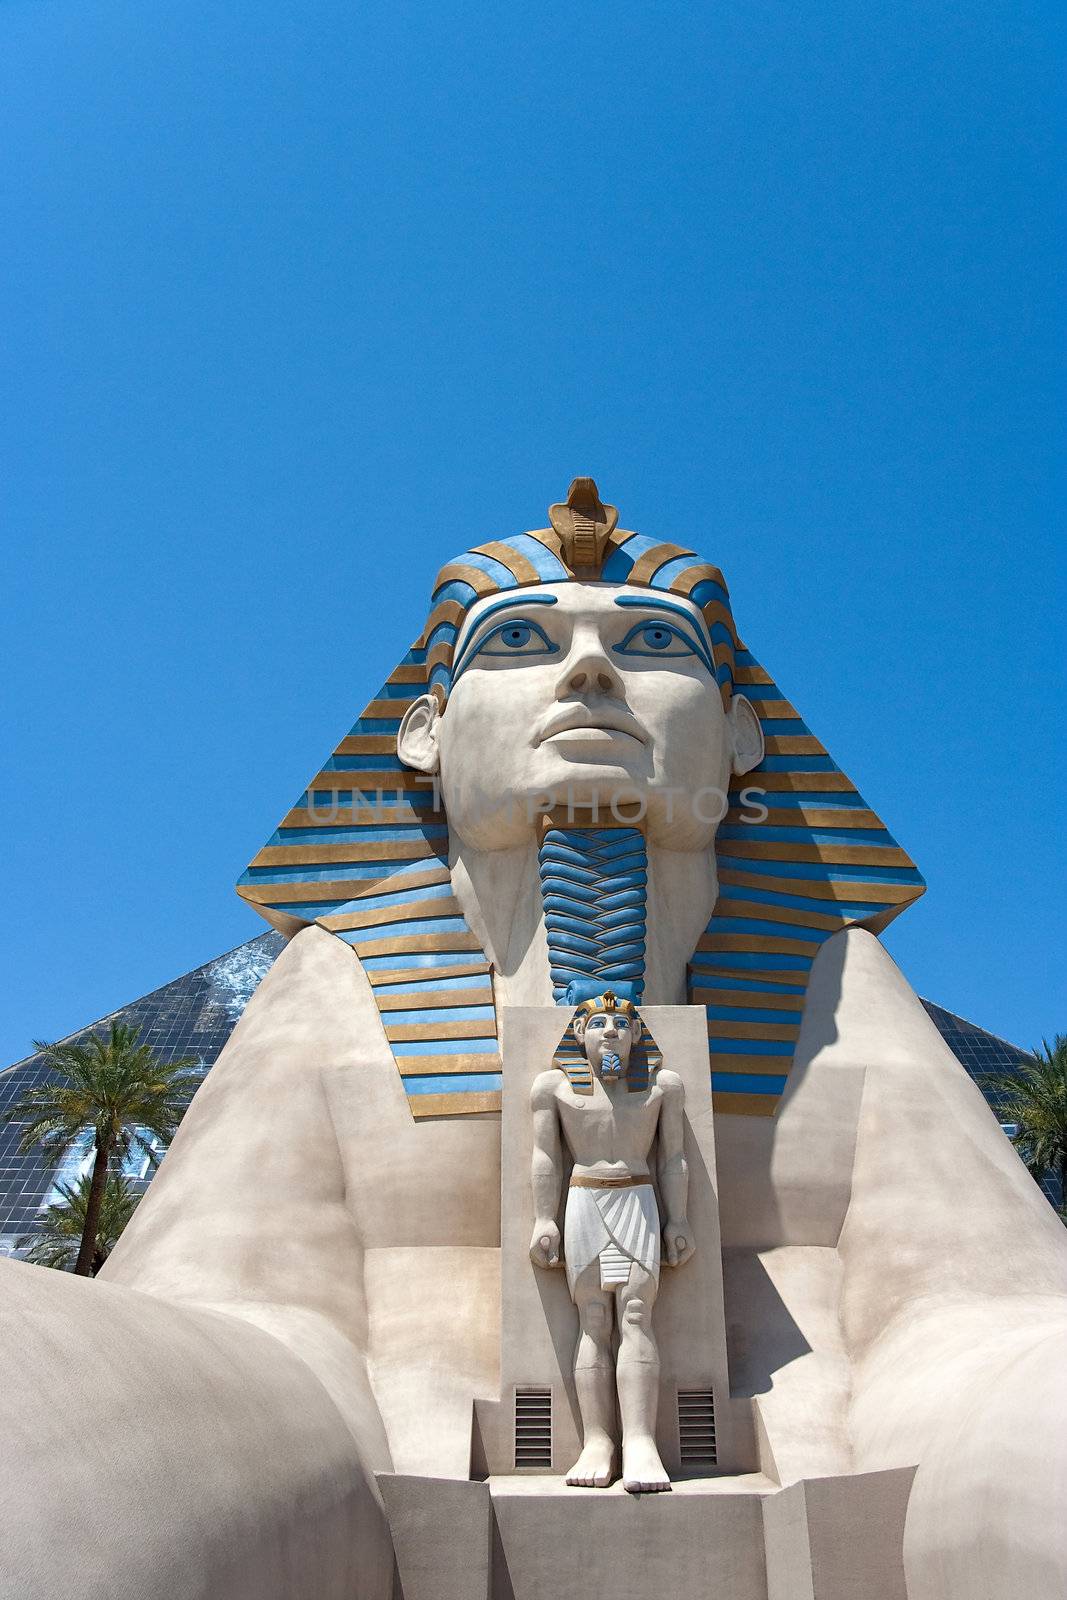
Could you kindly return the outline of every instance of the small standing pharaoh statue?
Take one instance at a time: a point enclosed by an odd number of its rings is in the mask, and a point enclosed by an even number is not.
[[[651,1320],[660,1271],[660,1219],[648,1159],[658,1132],[657,1176],[668,1219],[663,1230],[667,1265],[682,1266],[696,1248],[686,1219],[688,1171],[683,1148],[683,1084],[669,1069],[650,1070],[636,1006],[608,991],[579,1005],[571,1029],[582,1055],[565,1055],[566,1039],[552,1069],[537,1076],[531,1091],[534,1131],[532,1182],[536,1217],[530,1253],[535,1266],[548,1269],[560,1265],[560,1235],[556,1221],[564,1173],[563,1141],[574,1160],[566,1202],[563,1245],[568,1285],[579,1314],[580,1330],[573,1369],[583,1428],[583,1448],[566,1481],[573,1485],[606,1487],[616,1474],[616,1392],[622,1427],[623,1488],[633,1493],[669,1490],[670,1483],[654,1442],[660,1362]],[[613,1359],[613,1311],[619,1335],[617,1364]]]

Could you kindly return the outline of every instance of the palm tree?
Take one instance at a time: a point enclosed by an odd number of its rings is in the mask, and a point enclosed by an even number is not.
[[[68,1271],[74,1266],[80,1250],[92,1188],[92,1178],[87,1172],[73,1185],[58,1183],[57,1188],[62,1199],[49,1205],[35,1221],[35,1232],[19,1240],[19,1249],[30,1246],[23,1259],[34,1264]],[[98,1218],[90,1271],[94,1277],[103,1265],[142,1197],[133,1191],[125,1178],[112,1172],[108,1174]]]
[[[80,1042],[47,1043],[35,1040],[35,1047],[53,1073],[51,1080],[31,1087],[5,1115],[5,1121],[26,1123],[20,1142],[23,1155],[37,1145],[56,1155],[69,1148],[86,1129],[92,1129],[95,1156],[75,1274],[90,1276],[110,1164],[115,1156],[125,1159],[133,1150],[144,1154],[153,1166],[157,1159],[154,1142],[168,1144],[204,1072],[192,1057],[162,1063],[148,1045],[139,1042],[138,1028],[112,1021],[109,1034],[97,1033]]]
[[[986,1081],[995,1094],[996,1111],[1001,1123],[1016,1124],[1012,1141],[1032,1175],[1039,1181],[1047,1174],[1052,1173],[1060,1184],[1061,1210],[1067,1218],[1067,1034],[1055,1035],[1051,1046],[1046,1040],[1029,1061],[1014,1072],[987,1075]]]

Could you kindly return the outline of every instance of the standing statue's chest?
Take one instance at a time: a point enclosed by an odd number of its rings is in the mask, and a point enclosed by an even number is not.
[[[602,1139],[611,1143],[621,1138],[628,1146],[632,1142],[651,1144],[657,1126],[661,1097],[660,1091],[654,1087],[636,1095],[621,1089],[611,1096],[600,1084],[595,1084],[593,1095],[578,1095],[568,1088],[562,1091],[557,1098],[563,1131],[571,1144],[587,1145],[589,1141]]]

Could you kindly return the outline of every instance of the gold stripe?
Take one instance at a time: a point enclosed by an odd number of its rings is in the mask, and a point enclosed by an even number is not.
[[[769,791],[812,792],[857,793],[850,779],[841,771],[807,773],[803,772],[757,772],[732,779],[730,786],[731,793],[739,792],[746,787]]]
[[[709,1019],[709,1036],[746,1040],[763,1040],[779,1042],[794,1042],[799,1038],[800,1024],[773,1023],[746,1021],[727,1021],[719,1019]]]
[[[769,718],[780,719],[799,719],[799,714],[788,700],[780,699],[772,700],[753,700],[751,704],[758,717],[762,720]]]
[[[830,913],[807,911],[792,907],[722,898],[716,904],[714,916],[748,917],[766,921],[771,921],[823,929],[834,932],[842,926],[841,916]]]
[[[461,909],[457,900],[451,895],[435,899],[426,899],[403,903],[393,906],[373,907],[337,914],[331,918],[336,928],[348,931],[355,929],[383,926],[393,922],[403,922],[461,915]]]
[[[387,938],[353,941],[353,947],[361,957],[380,955],[401,955],[411,953],[482,952],[478,939],[469,932],[446,933],[440,932],[392,936]]]
[[[512,574],[520,585],[539,584],[543,581],[536,569],[528,559],[505,542],[494,540],[473,547],[473,552],[482,554],[503,564]]]
[[[781,1098],[776,1095],[747,1095],[731,1091],[727,1092],[713,1091],[712,1096],[713,1109],[716,1114],[759,1116],[774,1116]]]
[[[458,1040],[496,1038],[495,1019],[442,1020],[423,1023],[385,1024],[385,1033],[390,1042],[454,1039]],[[404,1058],[400,1058],[401,1069],[405,1071]]]
[[[562,544],[554,529],[550,528],[525,531],[527,536],[537,541],[566,568],[562,552]],[[552,580],[542,580],[538,581],[554,581]]]
[[[765,876],[721,868],[718,873],[720,884],[802,895],[811,898],[858,903],[874,902],[908,904],[922,892],[920,886],[896,885],[888,883],[830,882],[801,878]]]
[[[404,663],[395,668],[386,681],[390,684],[415,684],[424,685],[428,677],[425,665],[414,663]]]
[[[496,1052],[481,1053],[404,1056],[396,1058],[402,1076],[453,1075],[502,1071],[500,1057]]]
[[[709,564],[696,560],[694,565],[686,569],[673,580],[669,592],[689,596],[694,588],[702,581],[709,580],[718,584],[727,592],[727,586],[720,569]]]
[[[730,807],[724,820],[728,823],[735,824],[747,823],[753,826],[783,826],[798,825],[814,827],[832,827],[883,830],[883,825],[876,814],[869,810],[842,807],[832,808],[795,808],[769,807],[767,816],[756,823],[744,815],[747,807]]]
[[[452,659],[454,647],[454,641],[443,640],[436,643],[429,651],[427,657],[427,665],[430,670],[439,665],[450,666]]]
[[[428,639],[438,625],[445,622],[450,623],[458,629],[466,615],[466,608],[459,602],[453,599],[445,599],[434,606],[429,615],[423,631],[423,638]]]
[[[456,581],[468,583],[479,597],[498,592],[500,587],[495,580],[477,568],[461,562],[448,563],[438,572],[434,592],[448,582]]]
[[[491,967],[483,960],[479,962],[455,964],[430,968],[411,965],[392,969],[370,970],[365,975],[374,989],[390,985],[415,981],[425,978],[441,978],[473,975],[489,977]],[[376,993],[375,998],[381,1008],[384,997]]]
[[[368,879],[337,879],[245,884],[240,886],[243,896],[254,904],[270,906],[304,902],[344,903],[356,897],[356,893],[365,889]],[[406,847],[401,854],[414,857],[431,855],[430,849]],[[396,847],[390,843],[383,847],[394,853]],[[376,854],[372,859],[387,859]],[[375,850],[384,848],[376,843]]]
[[[360,733],[344,737],[333,752],[334,756],[362,754],[396,754],[397,737],[395,733],[377,734]]]
[[[306,827],[367,827],[391,824],[433,823],[438,824],[447,821],[442,810],[402,805],[353,807],[350,803],[343,806],[331,805],[311,808],[296,808],[287,813],[280,826],[280,831]]]
[[[736,680],[739,685],[762,685],[774,687],[774,681],[762,667],[741,665],[737,667]]]
[[[413,1118],[417,1120],[449,1116],[476,1115],[488,1113],[501,1113],[502,1091],[470,1091],[462,1093],[408,1096],[408,1102]]]
[[[450,871],[446,863],[436,867],[391,874],[375,879],[362,880],[364,886],[357,895],[350,897],[357,900],[364,897],[434,885],[450,881]]]
[[[400,720],[414,702],[415,697],[403,699],[392,699],[374,700],[370,702],[361,714],[361,719],[382,720]]]
[[[894,867],[912,869],[914,864],[900,847],[872,844],[858,845],[752,840],[724,840],[724,849],[732,856],[746,858],[803,863],[846,864],[870,867]]]
[[[690,996],[691,1003],[699,1005],[716,1005],[728,1008],[743,1008],[776,1009],[802,1012],[805,998],[803,994],[789,996],[761,991],[714,990],[694,988]]]
[[[728,952],[815,955],[821,947],[821,943],[766,935],[722,933],[709,932],[701,935],[697,945],[697,952]]]
[[[571,1175],[569,1182],[569,1187],[595,1189],[621,1189],[635,1187],[651,1186],[652,1182],[651,1174],[640,1176],[629,1175],[623,1176],[606,1175],[598,1177],[593,1175]]]
[[[717,621],[722,622],[728,629],[732,637],[736,641],[733,618],[730,610],[717,600],[706,602],[701,612],[710,631],[711,625]],[[731,653],[735,650],[735,645],[730,645]]]
[[[666,542],[657,545],[636,560],[625,580],[627,585],[647,584],[657,569],[667,562],[679,557],[694,554],[690,550],[672,543]]]
[[[778,1076],[787,1075],[792,1063],[792,1056],[781,1056],[775,1057],[762,1055],[728,1054],[712,1053],[711,1058],[712,1071],[742,1072],[767,1076]],[[709,1029],[709,1038],[713,1036]]]
[[[319,842],[311,844],[297,844],[265,846],[251,863],[252,868],[275,866],[290,866],[294,868],[339,863],[354,863],[377,859],[390,859],[374,853],[371,847],[385,842],[398,852],[397,860],[419,852],[410,849],[408,844],[395,841],[362,841],[357,840],[338,843]],[[413,833],[411,841],[423,844],[433,843],[433,853],[442,856],[447,845],[446,840],[428,841]],[[375,889],[366,888],[363,893],[384,892],[380,887],[382,880],[378,878]]]
[[[789,971],[765,970],[740,972],[734,967],[718,966],[712,962],[702,964],[698,976],[706,976],[720,977],[730,981],[738,981],[742,976],[763,983],[789,985],[799,988],[801,992],[794,997],[798,1004],[803,1005],[809,975],[807,971]]]
[[[412,991],[394,994],[379,994],[375,996],[379,1011],[383,1013],[415,1009],[445,1009],[463,1006],[488,1006],[494,1003],[492,987]]]
[[[825,754],[824,748],[818,739],[813,736],[806,734],[802,735],[767,735],[765,739],[766,755],[820,755]]]
[[[433,788],[433,776],[405,769],[390,770],[328,771],[321,772],[311,779],[306,786],[308,791],[326,791],[336,793],[350,791],[367,792],[377,790],[419,789],[426,793],[431,793]]]

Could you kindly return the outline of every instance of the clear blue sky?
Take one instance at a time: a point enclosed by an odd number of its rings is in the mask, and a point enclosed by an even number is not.
[[[471,540],[538,524],[575,473],[593,473],[630,528],[695,543],[726,571],[743,635],[929,878],[929,893],[886,937],[919,992],[1023,1044],[1064,1029],[1064,571],[1063,20],[1054,0],[948,4],[720,3],[592,6],[173,0],[7,0],[0,10],[2,413],[6,867],[0,1063],[81,1025],[261,930],[232,883],[419,628],[435,567]]]

